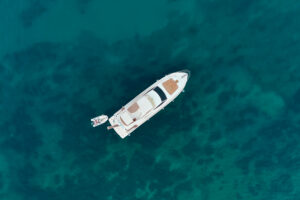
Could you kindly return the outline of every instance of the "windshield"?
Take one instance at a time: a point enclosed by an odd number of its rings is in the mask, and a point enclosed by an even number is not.
[[[159,95],[162,101],[165,101],[167,99],[165,94],[162,90],[161,88],[157,87],[156,86],[153,90]]]

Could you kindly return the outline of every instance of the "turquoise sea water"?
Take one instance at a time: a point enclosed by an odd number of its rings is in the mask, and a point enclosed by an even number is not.
[[[14,0],[0,0],[0,200],[7,200],[169,200],[300,200],[300,33],[300,2],[295,0],[252,1],[248,0],[156,0],[149,1],[93,0]],[[192,74],[185,90],[175,101],[124,140],[112,131],[107,131],[105,127],[91,128],[89,119],[103,113],[111,115],[152,83],[165,75],[183,69],[189,69]]]

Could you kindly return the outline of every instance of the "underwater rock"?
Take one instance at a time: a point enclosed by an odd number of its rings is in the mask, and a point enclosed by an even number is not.
[[[26,28],[31,27],[34,21],[45,13],[47,10],[46,6],[41,1],[35,0],[30,3],[30,6],[21,13],[20,18],[24,27]]]

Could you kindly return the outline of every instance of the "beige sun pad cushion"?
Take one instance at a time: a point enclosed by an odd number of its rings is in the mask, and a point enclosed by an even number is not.
[[[131,113],[135,113],[139,108],[138,104],[136,103],[132,104],[128,109],[129,112]]]
[[[166,81],[163,83],[163,86],[167,91],[171,96],[178,88],[177,81],[178,83],[177,79],[175,82],[173,79],[170,79]]]

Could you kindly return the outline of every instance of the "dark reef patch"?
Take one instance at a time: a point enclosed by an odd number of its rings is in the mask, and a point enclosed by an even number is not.
[[[47,8],[45,4],[46,1],[44,1],[34,0],[30,2],[30,6],[26,9],[24,9],[20,16],[20,18],[24,27],[26,28],[31,27],[35,20],[44,14],[47,10]]]
[[[214,131],[212,132],[211,132],[208,139],[209,139],[209,143],[212,143],[217,141],[221,139],[222,138],[222,134],[221,131]]]
[[[53,91],[51,89],[49,84],[46,80],[47,77],[42,77],[38,79],[36,79],[34,80],[29,83],[25,83],[22,87],[23,91],[24,91],[24,95],[33,96],[37,97],[40,96],[45,96],[46,94],[53,93]]]
[[[30,117],[25,109],[26,108],[20,108],[15,111],[15,112],[11,118],[10,122],[12,122],[18,119],[23,119],[18,121],[18,123],[14,126],[15,128],[13,132],[11,131],[6,132],[7,136],[4,140],[2,144],[4,148],[8,148],[13,150],[21,154],[24,154],[26,157],[35,155],[37,152],[38,147],[42,145],[41,137],[33,125]],[[9,126],[11,125],[6,125]]]
[[[175,193],[174,195],[175,197],[178,196],[180,193],[185,192],[192,192],[193,188],[192,187],[192,183],[189,181],[186,181],[182,182],[176,185],[175,190],[174,189]]]
[[[31,46],[25,50],[22,50],[5,56],[5,60],[12,66],[15,73],[17,73],[17,72],[21,74],[28,75],[28,79],[30,77],[31,73],[35,74],[39,72],[44,72],[44,73],[48,71],[48,67],[54,67],[50,65],[52,65],[57,62],[58,57],[60,48],[60,45],[54,43],[48,42],[39,42],[41,43],[36,43]],[[24,66],[26,66],[26,71],[24,71]]]
[[[254,196],[258,196],[261,191],[262,187],[260,184],[252,184],[248,185],[248,190],[250,193],[251,194]]]
[[[273,179],[270,185],[270,188],[271,192],[277,193],[290,194],[292,191],[293,193],[294,188],[291,177],[289,174],[282,174]]]
[[[295,93],[293,96],[292,100],[292,104],[291,109],[296,111],[299,112],[300,110],[300,102],[299,104],[300,100],[300,87]]]
[[[39,187],[34,186],[34,178],[36,174],[37,170],[29,163],[25,163],[24,166],[19,166],[19,168],[16,172],[15,177],[15,179],[13,179],[14,184],[13,187],[14,191],[15,191],[22,194],[25,200],[28,200],[32,198],[35,198],[41,195],[42,196],[43,196],[47,193],[43,193],[43,189],[42,191]],[[47,196],[45,196],[45,199],[47,199]]]
[[[5,184],[3,174],[4,173],[0,171],[0,192],[1,192]]]
[[[250,166],[251,168],[250,164],[252,164],[252,163],[255,159],[258,154],[258,152],[252,152],[248,154],[247,154],[236,160],[236,163],[235,163],[237,167],[241,169],[244,174],[249,174]]]
[[[248,127],[254,126],[257,122],[258,117],[261,116],[261,112],[255,107],[249,104],[245,107],[244,105],[236,105],[233,107],[225,111],[224,112],[224,116],[226,116],[226,130],[232,132],[242,130]]]
[[[198,146],[197,141],[194,140],[196,139],[192,139],[182,148],[181,152],[186,156],[196,157],[200,157],[201,148],[202,147]]]
[[[216,91],[218,87],[216,82],[212,82],[205,88],[204,92],[207,94],[211,94],[215,92],[216,92]]]
[[[77,1],[77,5],[80,13],[83,14],[85,14],[86,13],[89,6],[93,0],[75,0]]]

